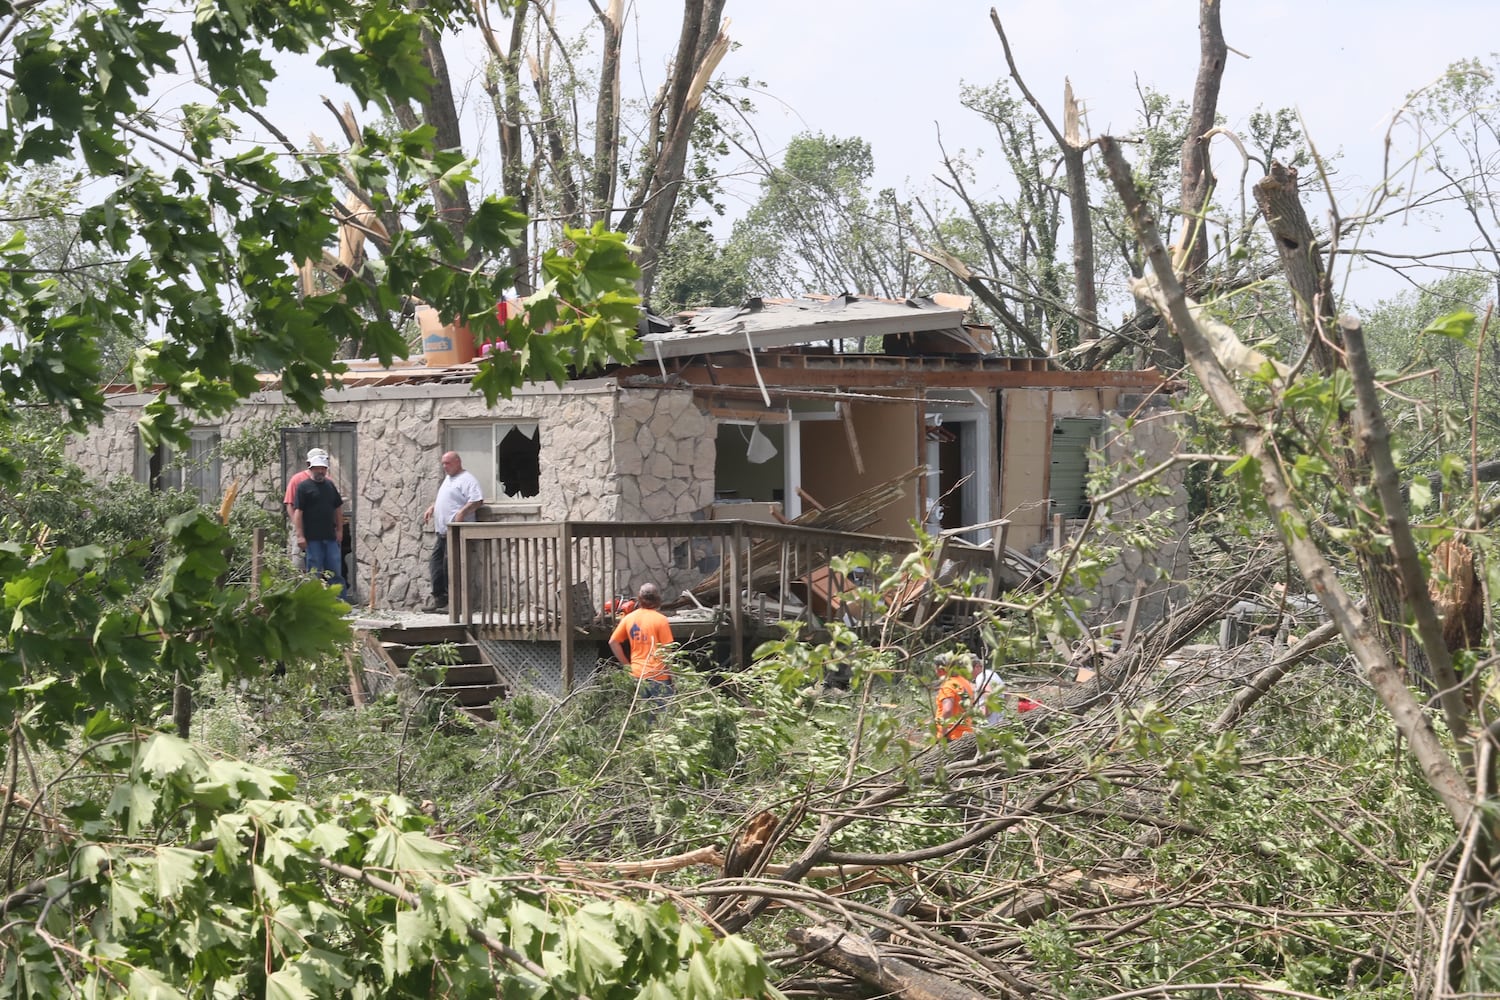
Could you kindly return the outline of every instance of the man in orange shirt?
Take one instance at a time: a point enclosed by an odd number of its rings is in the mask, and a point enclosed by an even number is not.
[[[974,731],[970,722],[970,711],[974,698],[974,689],[970,680],[963,674],[968,662],[967,656],[959,654],[946,654],[937,660],[936,667],[939,684],[935,697],[935,722],[938,738],[944,742],[958,739]]]
[[[656,584],[644,583],[637,593],[637,607],[619,620],[609,640],[611,651],[620,663],[629,667],[631,676],[636,679],[641,695],[658,708],[675,693],[670,672],[661,650],[674,641],[668,619],[660,613],[661,596]],[[628,655],[623,645],[628,639],[630,646]]]

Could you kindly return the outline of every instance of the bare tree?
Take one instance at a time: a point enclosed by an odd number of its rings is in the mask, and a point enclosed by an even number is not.
[[[1069,82],[1064,86],[1064,128],[1059,130],[1041,104],[1028,89],[1018,69],[997,11],[991,7],[990,18],[1002,44],[1009,73],[1024,97],[1053,137],[1062,158],[1070,207],[1069,215],[1072,229],[1072,260],[1074,275],[1074,309],[1080,325],[1079,340],[1091,340],[1097,336],[1098,311],[1095,278],[1094,244],[1085,156],[1088,146],[1081,138],[1080,113]]]

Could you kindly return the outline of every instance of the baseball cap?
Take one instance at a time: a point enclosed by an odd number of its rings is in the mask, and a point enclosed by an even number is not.
[[[329,457],[327,451],[320,448],[313,448],[307,454],[307,463],[309,467],[320,467],[327,468],[329,465]]]

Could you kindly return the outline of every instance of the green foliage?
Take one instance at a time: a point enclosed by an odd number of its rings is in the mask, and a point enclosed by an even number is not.
[[[1446,465],[1445,456],[1455,456],[1454,471],[1467,466],[1472,441],[1482,455],[1491,455],[1500,443],[1500,412],[1494,404],[1500,385],[1500,358],[1493,336],[1479,337],[1481,327],[1476,317],[1484,312],[1484,303],[1493,293],[1492,281],[1482,276],[1457,274],[1416,291],[1378,303],[1364,323],[1373,361],[1379,370],[1395,375],[1424,374],[1403,384],[1403,395],[1417,405],[1395,408],[1390,421],[1410,462],[1429,469]]]
[[[586,373],[611,361],[632,361],[638,348],[634,336],[640,303],[633,284],[640,275],[623,236],[596,225],[592,231],[566,230],[573,251],[566,255],[552,248],[543,255],[542,267],[545,283],[537,292],[521,301],[522,309],[508,319],[503,331],[491,331],[498,325],[490,309],[474,323],[475,336],[482,340],[502,335],[510,350],[496,352],[474,380],[474,387],[483,393],[491,406],[499,396],[506,396],[527,377],[546,377],[561,385],[570,375]]]
[[[165,733],[137,742],[106,725],[94,725],[84,762],[113,776],[113,793],[69,817],[81,827],[59,846],[63,874],[11,901],[27,909],[54,897],[66,899],[76,921],[56,907],[40,923],[11,924],[9,957],[0,976],[8,996],[133,995],[148,988],[176,995],[454,997],[481,994],[572,997],[759,995],[767,984],[765,964],[744,942],[687,925],[669,902],[605,902],[565,891],[542,892],[508,879],[455,873],[456,847],[432,836],[431,821],[400,797],[348,794],[317,807],[296,799],[290,775],[212,756]],[[151,827],[171,829],[176,843],[143,845],[138,835]],[[59,943],[71,958],[57,962]]]
[[[690,224],[679,228],[672,236],[659,261],[654,287],[652,309],[660,315],[669,315],[680,310],[707,307],[726,307],[740,304],[752,294],[746,280],[745,263],[736,256],[737,246],[721,247],[714,242],[705,225]]]
[[[435,210],[432,192],[467,185],[474,165],[458,150],[435,149],[433,128],[365,130],[345,152],[301,155],[242,144],[238,127],[261,107],[279,59],[316,52],[332,83],[387,112],[426,93],[422,32],[471,22],[469,8],[446,2],[411,10],[355,2],[103,8],[60,0],[33,7],[0,48],[8,115],[0,127],[0,184],[10,205],[51,183],[60,226],[20,226],[0,233],[0,324],[14,333],[0,344],[0,517],[0,717],[6,721],[7,798],[0,825],[11,878],[0,948],[0,990],[8,996],[706,996],[763,994],[766,967],[751,947],[685,920],[671,903],[560,892],[498,873],[465,875],[458,846],[433,837],[432,820],[398,796],[349,791],[348,770],[367,748],[392,765],[364,787],[400,787],[407,760],[423,764],[422,779],[453,785],[474,772],[475,754],[412,746],[432,706],[378,705],[358,740],[332,710],[349,629],[334,593],[307,578],[245,572],[248,535],[269,516],[236,506],[227,525],[188,498],[123,483],[95,491],[62,458],[60,431],[83,430],[104,416],[102,386],[128,353],[127,379],[156,394],[139,426],[145,441],[183,447],[194,421],[230,410],[273,371],[288,399],[314,412],[343,347],[386,361],[406,348],[393,318],[412,293],[494,336],[493,307],[515,277],[498,263],[517,243],[527,221],[508,200],[481,199],[460,228]],[[599,230],[570,233],[571,251],[546,254],[544,287],[507,335],[515,350],[485,367],[480,386],[491,401],[530,377],[560,378],[634,356],[636,270],[622,237]],[[348,188],[369,192],[392,238],[336,287],[301,295],[296,270],[334,244]],[[330,767],[302,790],[290,771],[233,760],[151,730],[179,683],[199,691],[206,735],[235,751]],[[251,467],[274,459],[274,427],[227,444],[225,460]],[[176,107],[161,97],[165,77],[190,64],[210,100]],[[15,810],[22,773],[33,805]],[[274,729],[298,722],[300,744]],[[97,280],[70,280],[95,264]]]
[[[897,298],[925,290],[906,262],[907,252],[901,236],[912,229],[912,207],[892,190],[868,191],[874,172],[873,154],[864,140],[803,133],[790,140],[781,166],[771,169],[761,184],[761,197],[737,223],[723,255],[744,269],[744,287],[755,295],[794,295],[806,292],[836,294],[843,292]]]

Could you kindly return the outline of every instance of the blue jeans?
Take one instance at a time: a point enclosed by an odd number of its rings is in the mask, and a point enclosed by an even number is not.
[[[675,688],[671,679],[665,680],[637,679],[639,697],[646,705],[648,717],[654,719],[666,706],[667,701],[675,696]]]
[[[306,544],[305,556],[306,568],[308,572],[324,580],[331,586],[336,586],[341,598],[345,589],[342,568],[342,552],[340,543],[332,539],[322,540],[309,539]]]

